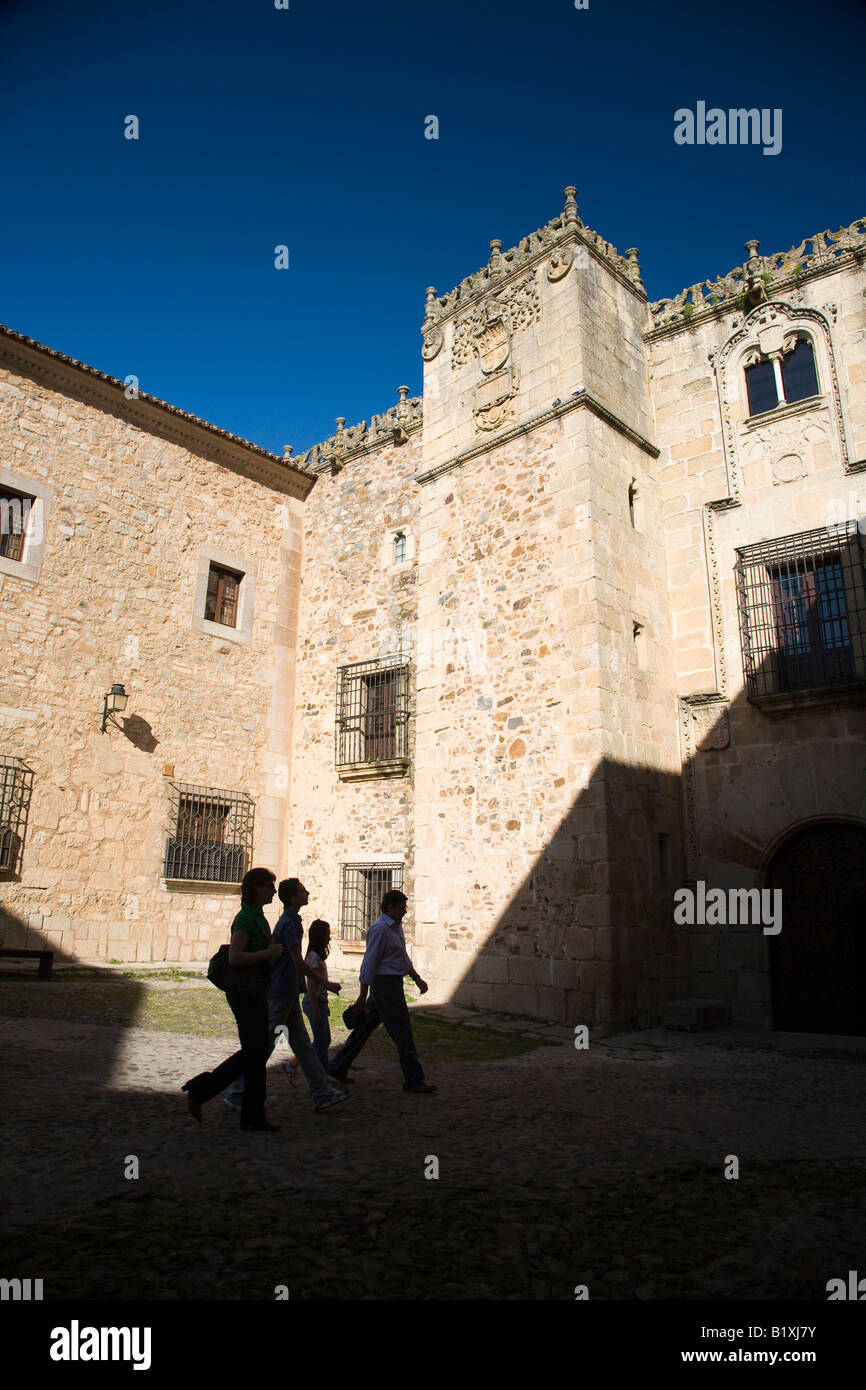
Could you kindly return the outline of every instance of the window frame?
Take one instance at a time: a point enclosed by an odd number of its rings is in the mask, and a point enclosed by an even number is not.
[[[404,775],[410,766],[409,728],[411,671],[408,659],[398,653],[388,657],[338,667],[335,715],[335,766],[341,780],[358,780],[367,778]]]
[[[194,588],[192,629],[202,634],[240,645],[247,645],[251,642],[254,613],[257,566],[240,556],[222,551],[209,546],[201,546],[198,553]],[[236,625],[232,627],[206,618],[209,582],[212,568],[225,571],[238,577],[236,613]]]
[[[386,891],[404,891],[405,862],[401,860],[349,861],[340,865],[338,936],[340,943],[349,945],[362,943],[371,924],[380,915],[382,898]],[[360,885],[349,876],[353,874],[364,875],[366,881],[361,893],[362,903],[357,903]],[[346,917],[352,912],[356,920],[347,925]]]
[[[4,494],[30,501],[22,542],[20,557],[12,559],[0,554],[0,573],[31,581],[38,580],[43,558],[45,535],[54,495],[54,490],[51,486],[4,468],[0,468],[0,497]]]
[[[753,347],[747,355],[755,359],[743,362],[743,377],[746,395],[747,421],[760,419],[776,411],[804,407],[822,397],[815,342],[809,334],[797,329],[793,335],[788,335],[787,342],[793,341],[793,346],[777,354],[762,353],[759,347]],[[785,388],[785,368],[802,344],[809,348],[816,389],[809,395],[799,397],[795,400],[789,400]],[[753,413],[749,384],[749,373],[756,368],[771,366],[776,396],[775,404]]]
[[[19,877],[26,836],[34,774],[32,769],[20,758],[0,754],[0,876],[6,879]]]
[[[735,574],[743,669],[747,700],[761,708],[832,701],[848,692],[860,693],[866,681],[866,565],[858,522],[850,521],[736,548]],[[839,583],[822,587],[816,577],[836,562],[839,567]]]
[[[254,838],[255,804],[247,793],[173,781],[169,781],[169,799],[165,848],[163,856],[162,879],[164,884],[229,889],[238,887],[252,861]],[[207,833],[213,810],[225,812],[219,819],[220,832],[216,837]]]

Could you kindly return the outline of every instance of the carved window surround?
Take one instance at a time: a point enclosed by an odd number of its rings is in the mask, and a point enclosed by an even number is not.
[[[730,744],[730,730],[727,701],[719,690],[687,696],[679,700],[679,719],[682,768],[682,787],[687,879],[698,877],[701,855],[697,819],[696,753],[724,749]]]
[[[826,306],[828,313],[779,301],[760,304],[741,321],[735,319],[735,330],[724,344],[711,349],[709,357],[716,376],[729,497],[739,501],[741,492],[740,443],[751,431],[804,410],[826,407],[835,423],[837,444],[845,474],[857,470],[857,464],[851,465],[844,409],[830,327],[830,316],[835,317],[835,305]],[[798,333],[811,342],[819,381],[825,388],[821,396],[777,407],[752,418],[748,414],[744,370],[750,356],[777,337],[780,345]],[[742,418],[734,419],[734,405],[743,407]]]

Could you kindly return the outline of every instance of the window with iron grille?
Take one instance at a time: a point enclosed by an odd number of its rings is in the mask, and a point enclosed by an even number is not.
[[[341,886],[339,936],[343,941],[362,941],[369,927],[380,915],[382,898],[387,891],[403,889],[403,865],[375,863],[360,864],[341,865]]]
[[[337,767],[408,759],[409,669],[403,657],[393,657],[339,668],[338,677],[335,753]]]
[[[243,575],[211,563],[209,571],[204,616],[206,620],[233,628],[237,626],[238,598],[240,585]]]
[[[792,404],[820,394],[812,344],[805,338],[797,338],[793,346],[778,359],[761,358],[745,368],[745,374],[750,416],[754,416],[787,404]]]
[[[32,788],[33,771],[18,758],[0,756],[0,871],[9,874],[17,874],[24,842]]]
[[[254,803],[246,794],[171,782],[170,787],[170,819],[163,871],[163,877],[171,880],[228,883],[240,883],[251,859],[253,844]]]
[[[5,486],[0,489],[0,557],[11,561],[22,562],[29,516],[35,499],[31,496]]]
[[[849,522],[740,548],[736,568],[740,625],[747,696],[750,700],[796,691],[817,690],[863,682],[866,677],[866,579],[857,522]]]

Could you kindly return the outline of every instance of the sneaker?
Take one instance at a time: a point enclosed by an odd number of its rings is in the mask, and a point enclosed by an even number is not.
[[[404,1091],[412,1093],[432,1094],[436,1092],[437,1087],[424,1081],[420,1081],[409,1085],[404,1086]]]
[[[237,1112],[240,1112],[242,1108],[242,1101],[227,1094],[224,1100],[225,1105]]]
[[[332,1088],[330,1095],[313,1107],[315,1111],[321,1111],[329,1108],[348,1099],[347,1093],[336,1088]]]

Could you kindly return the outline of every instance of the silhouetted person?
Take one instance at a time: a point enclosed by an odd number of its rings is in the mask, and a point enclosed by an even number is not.
[[[330,948],[330,923],[317,918],[310,926],[308,938],[308,948],[304,959],[306,967],[314,973],[307,975],[305,996],[302,1005],[303,1011],[310,1020],[313,1033],[313,1047],[324,1068],[328,1069],[331,1038],[328,992],[340,993],[340,983],[329,983],[326,963]]]
[[[201,1106],[242,1074],[247,1078],[241,1111],[241,1129],[276,1131],[280,1126],[269,1123],[265,1115],[266,1063],[272,1046],[268,1028],[267,978],[270,974],[270,964],[283,956],[283,946],[274,941],[262,908],[271,902],[275,894],[275,874],[263,868],[253,868],[244,877],[242,884],[242,905],[232,924],[228,964],[238,970],[257,970],[262,976],[261,993],[249,994],[227,989],[226,996],[237,1023],[241,1048],[212,1072],[205,1072],[189,1080],[181,1089],[188,1094],[188,1107],[195,1119],[201,1123]]]
[[[270,983],[268,1021],[268,1057],[276,1045],[277,1031],[285,1025],[289,1042],[311,1090],[313,1108],[318,1111],[325,1110],[347,1099],[346,1092],[332,1084],[331,1078],[314,1051],[304,1024],[299,998],[302,982],[307,975],[314,979],[314,969],[306,965],[301,955],[303,928],[298,910],[310,900],[306,887],[296,878],[281,881],[278,891],[284,910],[274,930],[274,939],[284,949],[284,955],[275,968]],[[234,1109],[241,1105],[245,1092],[245,1083],[243,1077],[231,1087],[225,1102]]]
[[[407,910],[407,897],[397,890],[389,890],[382,899],[381,914],[367,932],[365,953],[360,972],[361,989],[356,1007],[365,1006],[364,1019],[331,1061],[331,1075],[339,1081],[347,1081],[346,1072],[375,1028],[382,1022],[396,1046],[404,1078],[404,1091],[433,1094],[437,1088],[426,1082],[416,1049],[403,987],[403,977],[408,974],[415,982],[421,994],[427,993],[428,986],[416,972],[406,951],[402,922]]]

